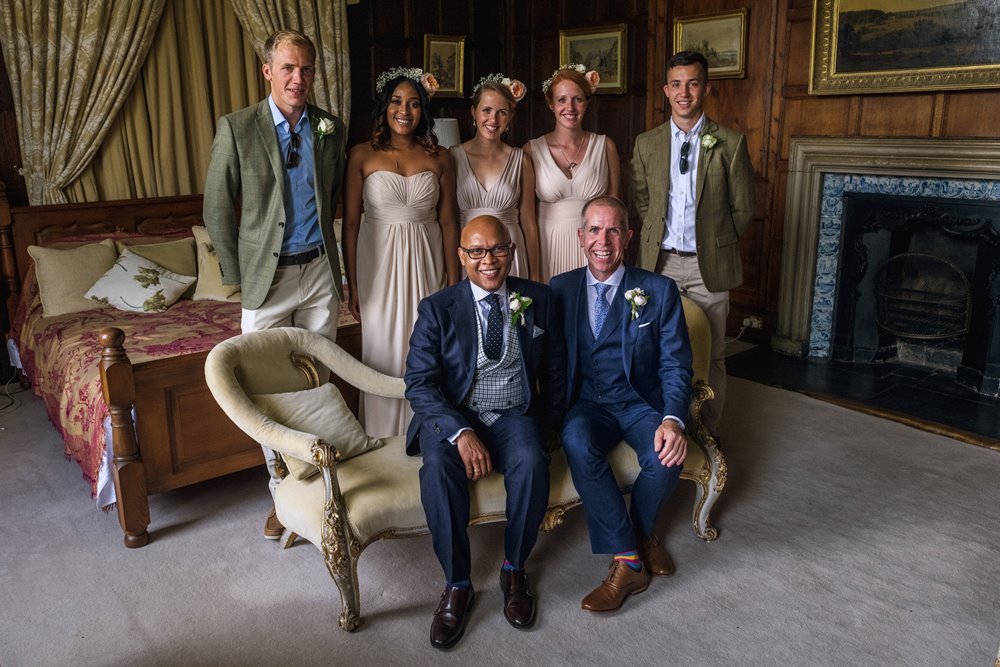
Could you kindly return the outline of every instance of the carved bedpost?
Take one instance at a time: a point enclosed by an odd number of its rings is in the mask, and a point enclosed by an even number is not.
[[[123,347],[125,335],[121,329],[109,327],[101,330],[99,339],[103,347],[100,368],[104,399],[109,409],[111,421],[114,458],[113,472],[119,520],[125,534],[124,543],[127,548],[138,548],[146,545],[150,539],[147,530],[150,520],[144,468],[137,444],[132,414],[134,399],[134,385],[131,364]]]
[[[3,321],[4,331],[10,326],[20,295],[19,272],[16,258],[11,215],[9,203],[4,193],[4,185],[0,181],[0,278],[3,282],[3,295],[6,299],[6,303]]]

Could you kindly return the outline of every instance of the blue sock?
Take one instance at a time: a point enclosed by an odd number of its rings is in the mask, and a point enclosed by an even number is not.
[[[447,585],[454,588],[462,588],[467,589],[471,587],[471,583],[470,579],[466,578],[455,582],[448,582]]]

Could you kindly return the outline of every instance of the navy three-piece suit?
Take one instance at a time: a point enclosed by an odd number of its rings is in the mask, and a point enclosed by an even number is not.
[[[580,493],[586,510],[593,553],[616,553],[636,548],[636,533],[651,537],[660,503],[673,491],[682,466],[663,467],[653,448],[655,431],[667,415],[686,421],[689,407],[692,357],[680,295],[672,279],[627,265],[624,276],[613,298],[607,318],[596,338],[589,323],[586,267],[553,277],[550,285],[560,313],[567,347],[567,402],[570,407],[563,428],[563,444],[575,486]],[[632,486],[631,518],[607,460],[607,453],[623,439],[636,451],[642,470]],[[649,298],[634,320],[624,293],[637,287]]]
[[[463,428],[472,428],[488,450],[495,470],[503,474],[507,493],[506,559],[520,570],[534,544],[546,508],[549,490],[548,457],[542,435],[543,428],[559,431],[564,410],[566,372],[562,333],[547,286],[510,276],[506,281],[507,293],[516,292],[534,300],[525,313],[525,321],[508,328],[507,347],[515,335],[519,346],[523,403],[500,411],[500,416],[488,427],[466,400],[476,376],[479,345],[477,308],[468,279],[422,299],[411,338],[405,376],[406,394],[414,413],[407,435],[407,454],[424,456],[420,474],[422,499],[436,552],[449,584],[469,579],[471,562],[467,530],[469,519],[469,482],[456,446],[448,440]]]

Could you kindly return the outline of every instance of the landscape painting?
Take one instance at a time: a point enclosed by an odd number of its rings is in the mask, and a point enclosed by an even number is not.
[[[951,89],[1000,86],[1000,3],[995,0],[815,0],[812,73],[810,91],[819,94],[895,92],[919,89]]]
[[[746,51],[747,8],[734,11],[678,18],[674,20],[673,54],[683,50],[700,52],[705,56],[709,66],[709,79],[742,78],[746,75],[745,55]]]
[[[624,23],[611,26],[560,31],[560,64],[581,63],[589,70],[596,70],[601,77],[596,92],[600,94],[620,94],[626,91],[626,53],[627,27]]]

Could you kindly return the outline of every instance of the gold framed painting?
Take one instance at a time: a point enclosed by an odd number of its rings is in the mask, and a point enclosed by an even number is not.
[[[600,76],[600,82],[597,87],[596,94],[623,94],[627,89],[627,24],[616,24],[614,25],[566,30],[559,30],[559,50],[560,64],[576,63],[583,64],[589,70],[596,70]]]
[[[1000,3],[974,0],[814,0],[810,93],[819,95],[879,93],[1000,87],[1000,40],[996,40],[996,30],[1000,23]]]
[[[673,22],[673,54],[682,50],[697,51],[703,54],[709,63],[709,79],[744,78],[746,75],[746,53],[748,8],[738,10],[675,18]]]
[[[460,98],[464,96],[464,51],[465,35],[459,36],[424,34],[424,70],[433,74],[439,85],[436,95],[440,97],[455,97]]]

